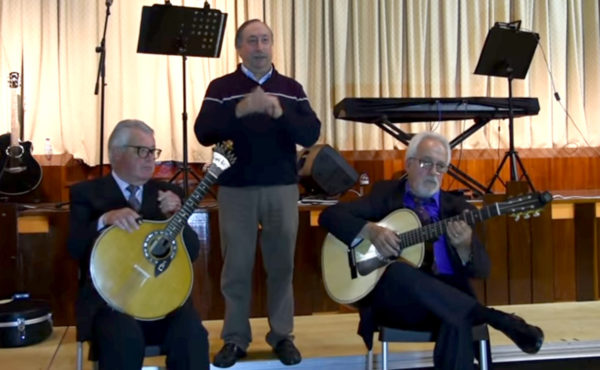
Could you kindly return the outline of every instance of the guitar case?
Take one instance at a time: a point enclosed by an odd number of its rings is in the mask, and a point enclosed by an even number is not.
[[[20,347],[38,343],[49,337],[52,332],[52,315],[49,303],[43,300],[30,299],[28,294],[16,294],[10,299],[0,301],[0,347]]]

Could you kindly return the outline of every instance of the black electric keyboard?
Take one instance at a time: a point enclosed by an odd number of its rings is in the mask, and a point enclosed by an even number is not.
[[[413,134],[404,132],[396,123],[441,121],[448,120],[474,120],[472,125],[450,141],[450,148],[456,147],[492,119],[504,119],[509,118],[509,98],[465,97],[459,98],[345,98],[334,106],[334,116],[340,119],[374,124],[407,146]],[[512,105],[513,118],[538,114],[540,109],[538,98],[512,98]],[[478,194],[489,192],[488,188],[476,181],[456,167],[450,164],[449,174],[465,185],[471,188]]]
[[[486,122],[492,119],[505,119],[509,117],[509,105],[508,98],[464,97],[460,98],[345,98],[335,105],[333,114],[336,118],[358,122],[375,123],[385,121],[394,123],[473,119],[477,121],[482,120]],[[513,117],[536,115],[540,110],[538,98],[512,98]]]

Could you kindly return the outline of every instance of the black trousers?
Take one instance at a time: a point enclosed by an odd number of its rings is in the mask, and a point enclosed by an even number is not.
[[[477,303],[467,278],[442,275],[438,276],[431,275],[404,263],[393,263],[388,268],[371,294],[370,300],[374,318],[375,324],[401,329],[414,330],[433,331],[437,336],[434,352],[434,365],[436,369],[451,370],[459,370],[472,369],[474,356],[472,330],[473,323],[470,314]]]
[[[168,370],[209,370],[208,334],[190,300],[180,308],[163,319],[155,321],[139,321],[127,315],[106,307],[100,310],[94,318],[93,325],[93,338],[97,351],[100,370],[139,370],[143,364],[145,345],[161,345],[167,358],[166,363]]]

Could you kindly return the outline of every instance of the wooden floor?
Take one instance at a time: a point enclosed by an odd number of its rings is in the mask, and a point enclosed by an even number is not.
[[[516,313],[532,323],[543,328],[546,339],[541,351],[535,355],[525,355],[501,333],[491,329],[492,357],[494,363],[531,360],[590,357],[600,357],[600,301],[501,306],[495,307],[505,311]],[[360,338],[355,333],[358,320],[357,314],[327,314],[295,317],[296,343],[303,355],[303,361],[291,369],[341,369],[346,370],[365,369],[365,348]],[[74,327],[56,327],[51,337],[40,344],[22,348],[0,349],[0,368],[23,370],[75,370],[76,351],[75,332]],[[248,358],[235,365],[234,369],[290,369],[276,360],[264,339],[268,328],[266,318],[252,319],[252,327],[255,340],[250,346]],[[390,369],[431,366],[431,344],[405,344],[391,344]],[[205,321],[210,337],[211,357],[220,349],[222,342],[219,337],[222,321]],[[147,365],[152,366],[164,364],[164,357],[148,359]],[[376,362],[374,369],[380,369],[379,356],[375,356]],[[376,343],[375,354],[379,353],[380,348]],[[90,364],[86,361],[85,368],[90,369]]]

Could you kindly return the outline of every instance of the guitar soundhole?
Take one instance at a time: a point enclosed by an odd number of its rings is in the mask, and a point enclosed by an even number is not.
[[[162,259],[168,256],[171,250],[169,245],[169,241],[163,238],[160,238],[160,239],[154,246],[151,251],[151,253],[155,258]]]
[[[144,254],[147,260],[154,264],[156,264],[163,260],[168,259],[173,259],[175,256],[177,248],[177,245],[175,241],[170,241],[164,237],[162,231],[156,231],[149,234],[144,242],[143,251],[144,249]]]
[[[6,148],[6,154],[11,157],[14,158],[20,158],[24,154],[24,150],[23,146],[19,145],[20,146],[13,146]]]

